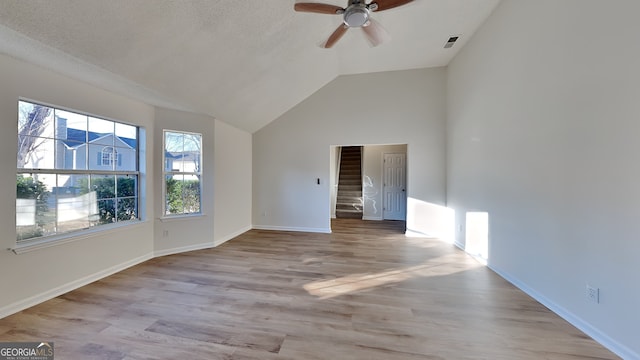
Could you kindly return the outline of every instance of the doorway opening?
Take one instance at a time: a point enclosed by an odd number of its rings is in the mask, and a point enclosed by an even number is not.
[[[344,146],[340,148],[340,161],[337,167],[338,171],[337,177],[335,207],[335,218],[342,219],[348,218],[351,219],[363,219],[363,202],[362,161],[363,146]]]
[[[330,147],[330,190],[331,218],[343,218],[344,213],[340,210],[349,210],[353,217],[365,220],[395,220],[406,221],[407,193],[407,144],[395,144],[393,145],[339,145]],[[360,156],[359,163],[346,162],[350,165],[346,167],[348,176],[340,175],[345,170],[340,167],[347,158],[343,156],[344,153],[359,152]],[[348,187],[341,191],[340,187],[341,177],[347,181]],[[357,193],[359,187],[361,192]]]

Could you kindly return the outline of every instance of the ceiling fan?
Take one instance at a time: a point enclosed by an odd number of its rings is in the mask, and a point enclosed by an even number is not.
[[[348,4],[346,8],[330,4],[310,2],[299,2],[294,5],[294,11],[338,15],[343,15],[343,22],[329,37],[322,47],[327,48],[331,48],[346,32],[350,28],[359,27],[363,29],[365,35],[372,45],[376,46],[382,43],[387,35],[383,27],[371,17],[371,12],[382,11],[404,5],[414,0],[374,0],[369,3],[364,0],[349,0]]]

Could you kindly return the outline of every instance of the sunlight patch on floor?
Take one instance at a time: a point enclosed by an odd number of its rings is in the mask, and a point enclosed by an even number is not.
[[[421,278],[445,276],[473,269],[482,265],[474,262],[469,264],[466,263],[462,266],[456,266],[452,263],[453,259],[447,259],[448,255],[435,259],[430,259],[428,263],[397,269],[392,269],[376,273],[352,274],[333,279],[312,282],[304,285],[304,289],[311,295],[316,296],[322,299],[328,299],[342,295],[355,293],[405,281],[416,278]]]

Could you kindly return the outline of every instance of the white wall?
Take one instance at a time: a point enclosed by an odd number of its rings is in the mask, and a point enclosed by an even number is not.
[[[226,241],[246,231],[250,230],[252,222],[251,218],[252,196],[252,136],[247,132],[238,129],[223,122],[215,120],[215,158],[214,191],[215,197],[214,216],[214,237],[216,244]]]
[[[0,251],[0,314],[0,318],[155,256],[215,246],[251,228],[251,134],[215,120],[208,116],[154,107],[119,96],[20,61],[0,55],[0,116],[7,131],[0,132],[0,162],[9,170],[0,174],[0,228],[5,230],[0,236],[0,248],[7,249],[15,247],[15,181],[18,101],[20,97],[142,126],[146,135],[141,138],[140,153],[146,160],[141,169],[141,181],[145,189],[141,196],[141,213],[144,219],[139,223],[81,236],[71,236],[72,241],[16,255],[10,251]],[[162,130],[166,129],[203,133],[203,180],[202,209],[205,216],[162,221]]]
[[[156,112],[155,153],[159,155],[155,160],[156,170],[155,174],[157,193],[155,228],[155,255],[162,255],[216,246],[250,229],[251,223],[251,134],[217,120],[209,116],[174,110],[157,108]],[[164,129],[200,133],[203,137],[202,193],[201,198],[203,216],[195,216],[168,218],[163,218],[162,199],[162,138]]]
[[[0,306],[0,317],[65,291],[74,286],[149,257],[153,249],[153,223],[147,220],[135,225],[127,226],[100,233],[74,241],[18,255],[6,250],[15,246],[15,179],[17,139],[17,104],[20,97],[68,108],[142,126],[149,132],[153,132],[154,107],[122,97],[5,56],[0,54],[0,117],[4,131],[0,132],[0,162],[5,170],[0,173],[0,233]],[[141,207],[152,212],[154,198],[143,194]],[[154,194],[154,183],[145,179],[146,194]],[[151,170],[151,155],[143,151]],[[146,213],[146,219],[153,215]]]
[[[156,108],[156,126],[154,136],[155,171],[154,175],[156,191],[154,227],[155,244],[154,249],[156,255],[161,255],[214,246],[214,239],[211,235],[214,229],[214,156],[215,120],[209,116],[168,109]],[[201,206],[202,216],[164,218],[163,213],[162,175],[163,163],[163,130],[185,131],[202,134],[202,183]]]
[[[456,211],[456,223],[463,225],[467,211],[487,211],[489,218],[489,266],[625,358],[640,358],[639,332],[640,314],[639,260],[640,168],[638,164],[640,124],[640,43],[635,38],[640,32],[640,1],[543,0],[539,1],[502,1],[487,22],[454,60],[448,69],[447,96],[448,205]],[[590,303],[586,298],[586,282],[600,288],[601,304]],[[459,232],[456,241],[464,244],[464,235]]]
[[[329,231],[331,211],[330,198],[330,147],[334,145],[355,144],[408,144],[408,195],[422,206],[443,205],[445,200],[445,70],[441,68],[340,76],[276,120],[255,133],[253,137],[253,225],[258,228],[312,231]],[[433,225],[428,216],[416,216],[417,212],[408,215],[407,227],[428,233]],[[321,185],[316,184],[316,178],[321,178]]]

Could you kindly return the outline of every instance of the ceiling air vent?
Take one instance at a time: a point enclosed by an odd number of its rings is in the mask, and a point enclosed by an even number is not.
[[[444,46],[445,49],[453,47],[453,46],[455,43],[459,38],[459,36],[451,36],[448,40]]]

